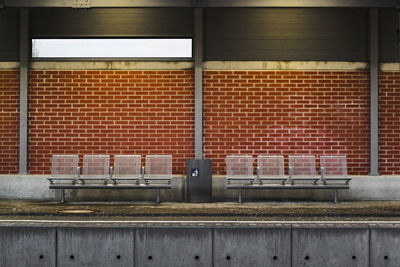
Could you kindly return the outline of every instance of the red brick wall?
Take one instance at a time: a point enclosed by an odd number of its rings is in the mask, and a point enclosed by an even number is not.
[[[349,174],[358,175],[368,174],[369,168],[369,73],[364,71],[206,71],[204,79],[204,147],[205,157],[213,159],[213,172],[224,174],[225,170],[225,156],[233,154],[250,154],[254,156],[261,154],[285,155],[286,163],[288,156],[298,154],[310,154],[318,156],[340,154],[347,155]]]
[[[347,154],[350,174],[368,174],[369,166],[369,90],[368,71],[204,71],[204,156],[213,159],[215,173],[224,173],[226,155],[241,153],[255,155],[266,154],[292,155],[297,154]],[[49,173],[50,158],[52,154],[78,153],[81,157],[85,154],[172,154],[174,158],[174,173],[184,173],[185,159],[193,157],[194,150],[193,75],[191,71],[31,71],[29,95],[29,171],[35,174]],[[380,77],[380,174],[400,174],[400,72],[381,72]],[[0,174],[18,173],[18,71],[4,71],[0,72]]]
[[[52,154],[79,154],[81,161],[84,154],[139,154],[143,156],[150,154],[173,154],[173,173],[184,173],[185,167],[185,160],[194,156],[194,84],[192,71],[30,71],[29,98],[29,171],[33,174],[50,173],[50,162]]]
[[[16,71],[0,70],[0,174],[14,174],[18,173],[19,157],[19,89],[18,72]]]
[[[400,72],[380,72],[379,85],[380,92],[379,103],[379,147],[380,158],[379,163],[379,170],[380,174],[392,175],[396,174],[400,174]]]

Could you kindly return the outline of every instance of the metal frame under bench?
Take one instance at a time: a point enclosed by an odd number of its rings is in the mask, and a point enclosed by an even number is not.
[[[229,189],[238,189],[238,203],[243,203],[242,198],[242,193],[243,189],[270,189],[275,190],[273,189],[284,190],[306,189],[315,190],[333,190],[333,202],[336,203],[338,202],[338,195],[337,190],[345,189],[349,189],[351,185],[322,185],[324,184],[318,185],[320,184],[312,185],[281,185],[251,184],[246,185],[238,184],[228,184],[227,187]]]
[[[49,188],[52,189],[60,189],[61,194],[61,198],[60,202],[63,203],[65,202],[65,189],[155,189],[156,191],[156,202],[158,205],[161,201],[160,200],[160,190],[163,189],[170,189],[173,187],[169,184],[162,185],[148,184],[149,185],[143,184],[134,185],[128,184],[116,184],[118,185],[112,184],[103,185],[91,184],[50,184]]]

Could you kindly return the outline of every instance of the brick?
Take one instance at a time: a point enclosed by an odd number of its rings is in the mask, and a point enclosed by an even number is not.
[[[379,162],[379,173],[385,175],[395,175],[400,173],[400,166],[399,162],[400,154],[400,144],[399,140],[400,132],[400,116],[399,112],[400,94],[400,90],[398,85],[400,81],[400,72],[381,72],[379,76],[379,93],[380,97],[379,102],[379,116],[380,120],[379,131],[379,151],[380,155]],[[397,85],[392,87],[395,83]]]
[[[347,154],[350,174],[367,174],[369,166],[369,83],[368,72],[362,71],[204,71],[204,156],[213,160],[216,173],[224,174],[226,155],[240,153],[257,155],[269,153],[282,154],[286,157],[293,154],[313,154],[318,155]],[[183,173],[186,158],[193,157],[194,133],[194,80],[192,71],[107,71],[86,70],[76,71],[44,71],[36,70],[29,73],[29,108],[30,130],[29,141],[30,173],[48,174],[51,155],[55,153],[79,153],[81,160],[84,154],[105,153],[109,154],[136,153],[146,154],[169,153],[174,154],[174,173]],[[397,161],[400,153],[399,72],[381,72],[380,77],[379,127],[380,143],[380,174],[400,174],[400,166]],[[3,112],[0,116],[0,173],[18,173],[18,73],[14,71],[0,71],[0,106]]]
[[[317,157],[323,154],[333,154],[344,153],[358,160],[349,163],[349,174],[368,174],[368,166],[369,140],[367,135],[369,122],[369,107],[363,103],[368,103],[368,84],[360,83],[358,79],[367,79],[368,73],[364,71],[351,72],[350,75],[357,75],[357,80],[342,72],[330,71],[313,72],[305,71],[248,71],[244,74],[234,71],[205,71],[205,78],[210,80],[204,86],[204,143],[205,157],[221,162],[212,169],[220,174],[224,174],[225,170],[224,158],[231,153],[251,154],[253,155],[270,153],[281,154],[287,157],[294,154],[306,154],[315,153]],[[350,84],[356,83],[357,87],[348,87],[343,90],[332,81],[338,81],[342,84],[346,84],[347,80],[351,80]],[[241,85],[233,87],[224,86],[231,83],[229,79]],[[349,106],[343,105],[343,101],[350,97],[352,98]],[[348,132],[342,132],[345,126],[351,127]],[[216,100],[223,101],[216,106]],[[367,116],[360,116],[361,111]],[[233,95],[236,101],[231,101]],[[247,106],[238,108],[243,104]],[[343,75],[349,76],[343,79]]]
[[[30,158],[29,171],[34,174],[48,174],[50,170],[49,162],[52,154],[61,152],[79,154],[81,161],[84,154],[140,154],[144,156],[150,154],[174,153],[173,173],[184,173],[186,159],[193,156],[194,131],[193,80],[193,72],[188,71],[71,71],[64,73],[53,71],[33,71],[34,75],[45,78],[46,82],[58,87],[50,90],[45,90],[36,83],[30,83],[30,101],[35,104],[30,105],[29,114],[31,120],[29,142],[36,145],[30,145],[29,154]],[[179,112],[171,106],[179,101]],[[130,89],[121,85],[125,83],[130,87],[132,82],[136,84]],[[56,105],[49,106],[49,101],[57,101]],[[182,83],[179,88],[175,87],[177,82]],[[47,163],[43,164],[43,156]],[[180,80],[183,78],[189,81]]]
[[[18,146],[19,140],[19,82],[19,75],[17,71],[11,70],[2,70],[0,73],[0,143],[0,174],[14,174],[18,173],[19,155],[19,150]]]

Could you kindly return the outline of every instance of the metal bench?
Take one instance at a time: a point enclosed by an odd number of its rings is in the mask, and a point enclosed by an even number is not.
[[[342,156],[321,157],[321,177],[316,176],[315,160],[314,156],[293,156],[289,157],[290,166],[289,171],[288,184],[285,184],[286,179],[283,173],[284,167],[283,156],[258,156],[257,179],[259,183],[254,183],[251,178],[252,170],[252,156],[229,156],[227,159],[227,189],[238,189],[238,202],[243,204],[242,197],[242,192],[244,189],[295,190],[333,190],[333,200],[336,204],[338,200],[338,190],[350,188],[349,182],[351,179],[347,177],[347,170],[345,162],[346,158]],[[241,174],[236,176],[231,174]],[[243,177],[246,172],[247,176]],[[232,181],[240,181],[235,183]]]
[[[61,193],[61,203],[65,203],[65,189],[156,189],[156,203],[160,203],[160,189],[171,189],[172,169],[172,156],[147,156],[152,159],[154,158],[163,159],[156,164],[151,160],[145,162],[149,164],[149,174],[144,178],[140,173],[140,156],[130,155],[116,155],[114,168],[109,168],[109,161],[110,159],[108,155],[84,155],[83,175],[79,176],[80,170],[78,166],[78,155],[60,155],[53,156],[52,165],[52,177],[49,178],[50,184],[49,189],[60,189]],[[140,182],[142,177],[143,183]]]

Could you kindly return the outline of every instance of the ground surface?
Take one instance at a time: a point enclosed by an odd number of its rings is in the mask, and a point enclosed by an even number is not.
[[[129,202],[85,202],[67,203],[31,201],[0,201],[0,220],[74,220],[131,221],[350,221],[400,221],[400,201],[365,201],[343,202],[336,204],[328,202],[250,202],[242,204],[232,203],[208,203],[204,204],[180,203],[162,203],[158,205],[151,203]]]

